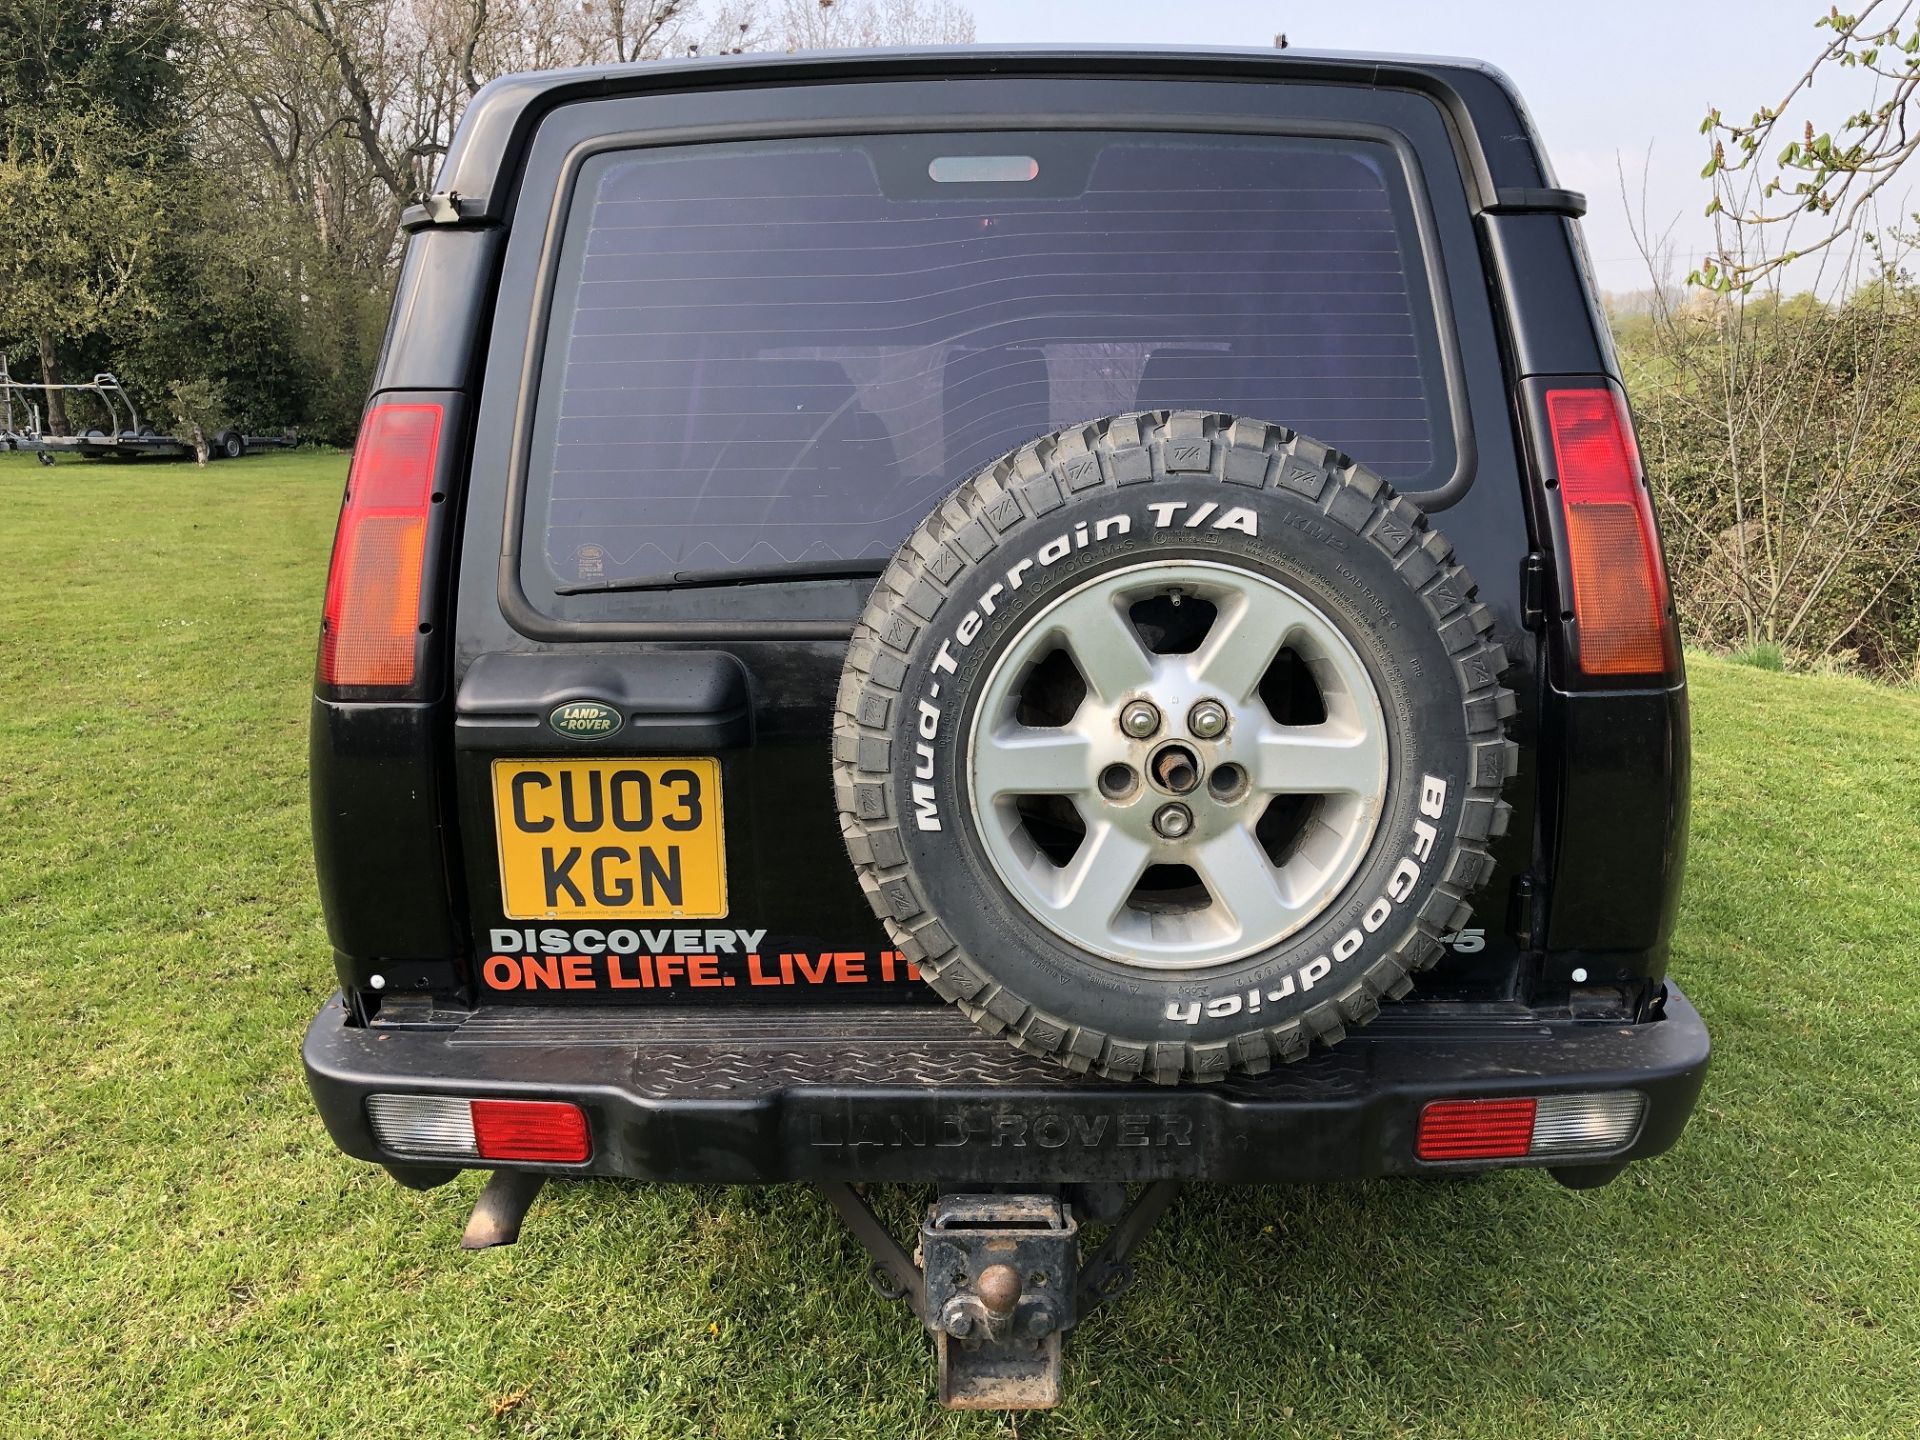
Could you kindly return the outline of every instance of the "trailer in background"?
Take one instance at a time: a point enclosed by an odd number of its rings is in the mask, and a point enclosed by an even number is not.
[[[162,433],[150,424],[142,424],[132,400],[114,374],[102,372],[87,382],[56,384],[15,381],[8,372],[4,355],[0,355],[0,450],[37,453],[42,464],[53,464],[58,453],[73,453],[89,458],[123,458],[196,459],[198,448],[194,438]],[[108,428],[94,427],[75,435],[46,435],[38,402],[31,396],[54,391],[95,396],[108,416]],[[253,450],[292,447],[298,438],[291,430],[278,435],[252,435],[225,428],[205,437],[209,459],[236,459]]]

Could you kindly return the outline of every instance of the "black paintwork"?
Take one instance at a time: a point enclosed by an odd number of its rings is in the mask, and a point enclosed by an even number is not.
[[[1455,134],[1467,191],[1476,209],[1501,206],[1500,190],[1541,193],[1558,185],[1521,100],[1504,74],[1483,62],[1374,55],[1194,48],[1170,50],[1088,46],[1067,48],[977,46],[951,49],[740,56],[691,62],[653,61],[638,65],[512,75],[489,82],[468,106],[439,178],[438,192],[456,197],[462,222],[500,221],[520,181],[519,161],[540,119],[560,104],[647,94],[731,94],[745,86],[787,87],[841,85],[897,79],[950,81],[974,76],[1118,80],[1194,78],[1205,82],[1322,83],[1378,92],[1404,91],[1424,96],[1443,112]]]
[[[460,390],[469,384],[486,332],[485,320],[492,300],[502,236],[498,230],[457,230],[441,228],[414,235],[407,244],[388,328],[373,385],[374,392]]]
[[[727,651],[681,651],[497,653],[480,657],[464,672],[455,707],[455,747],[494,753],[576,753],[557,746],[546,722],[553,709],[567,700],[597,699],[620,711],[626,722],[616,737],[578,741],[580,755],[609,747],[638,748],[645,754],[703,754],[752,746],[752,731],[747,674],[739,659]]]
[[[1484,942],[1448,955],[1396,1012],[1419,1018],[1456,1005],[1508,1007],[1528,1025],[1671,1030],[1658,1009],[1684,850],[1688,759],[1684,687],[1596,691],[1577,683],[1556,578],[1563,568],[1555,513],[1539,483],[1537,395],[1551,376],[1591,384],[1620,379],[1572,215],[1512,87],[1494,70],[1470,63],[1268,52],[974,51],[735,59],[503,78],[482,90],[463,122],[438,186],[459,199],[415,214],[375,395],[431,392],[456,404],[442,457],[448,495],[433,553],[435,630],[423,643],[428,687],[411,703],[315,701],[313,744],[315,854],[349,1025],[322,1016],[308,1050],[337,1071],[369,1058],[352,1025],[422,1014],[457,1017],[482,999],[476,969],[501,918],[487,766],[494,756],[581,753],[538,723],[548,698],[591,698],[621,705],[631,730],[613,742],[629,754],[713,754],[722,762],[731,912],[719,925],[768,930],[764,950],[881,952],[884,941],[847,865],[832,803],[827,737],[839,664],[868,582],[838,579],[565,599],[566,620],[535,612],[518,590],[513,473],[525,441],[522,393],[539,345],[548,237],[572,151],[614,135],[656,139],[860,129],[1135,123],[1282,129],[1290,123],[1388,133],[1411,159],[1425,190],[1427,267],[1441,297],[1463,469],[1444,489],[1418,496],[1477,577],[1511,658],[1521,770],[1506,792],[1515,814],[1471,923]],[[1274,1131],[1275,1179],[1312,1172],[1300,1134],[1325,1103],[1315,1084],[1361,1085],[1343,1053],[1440,1083],[1478,1065],[1468,1044],[1444,1064],[1384,1021],[1270,1083],[1265,1103],[1306,1107]],[[505,1083],[537,1052],[552,1085],[616,1084],[554,1032],[551,1043],[502,1053],[484,1078]],[[384,1055],[415,1081],[453,1078],[455,1047],[381,1025]],[[331,1126],[349,1151],[370,1153],[352,1083],[314,1074]],[[1403,1137],[1371,1124],[1342,1130],[1351,1174],[1406,1167],[1375,1152]],[[1611,1084],[1633,1083],[1641,1052],[1626,1044],[1588,1068]],[[848,988],[844,1001],[925,1001],[917,983]],[[741,1166],[761,1178],[800,1173],[792,1146]],[[673,1096],[619,1105],[668,1128]],[[628,1173],[662,1174],[659,1149],[634,1143]],[[792,992],[735,987],[725,999],[782,1004]],[[1228,1140],[1206,1174],[1245,1172]],[[1698,1076],[1670,1093],[1675,1134]],[[1028,1098],[1083,1082],[1034,1076]],[[713,994],[671,993],[672,1019]],[[1523,1081],[1533,1054],[1503,1050]],[[534,1024],[557,1012],[518,1008]]]

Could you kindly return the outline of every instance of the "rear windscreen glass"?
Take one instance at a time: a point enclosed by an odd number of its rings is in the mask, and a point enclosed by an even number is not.
[[[1436,488],[1450,476],[1454,455],[1433,315],[1402,167],[1390,147],[1361,141],[1179,134],[999,132],[695,145],[600,154],[582,166],[562,246],[529,455],[524,576],[530,587],[573,592],[737,570],[857,568],[888,556],[944,492],[1013,447],[1058,427],[1136,409],[1197,407],[1277,421],[1345,450],[1405,489]]]

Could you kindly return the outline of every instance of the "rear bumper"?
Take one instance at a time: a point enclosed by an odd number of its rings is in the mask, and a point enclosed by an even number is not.
[[[1486,1168],[1489,1162],[1426,1164],[1412,1154],[1417,1115],[1428,1100],[1636,1089],[1647,1096],[1646,1115],[1630,1144],[1608,1154],[1490,1162],[1500,1165],[1617,1166],[1670,1148],[1694,1107],[1708,1063],[1709,1039],[1699,1013],[1670,985],[1662,1019],[1636,1024],[1552,1021],[1521,1014],[1453,1016],[1432,1005],[1387,1013],[1331,1050],[1266,1074],[1200,1087],[1162,1087],[1071,1076],[979,1033],[957,1013],[943,1007],[759,1011],[482,1010],[454,1025],[353,1027],[337,994],[311,1025],[302,1052],[310,1087],[330,1134],[348,1155],[397,1167],[493,1164],[382,1150],[368,1125],[366,1096],[383,1092],[571,1100],[588,1113],[593,1157],[581,1166],[523,1166],[559,1175],[616,1175],[662,1181],[744,1183],[833,1180],[994,1183],[1175,1179],[1245,1183],[1302,1182]]]

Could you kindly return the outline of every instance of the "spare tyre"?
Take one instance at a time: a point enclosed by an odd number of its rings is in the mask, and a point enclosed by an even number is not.
[[[1506,661],[1472,581],[1419,509],[1347,457],[1273,424],[1194,412],[1147,412],[1066,429],[1024,446],[957,488],[914,531],[877,584],[851,642],[838,699],[833,758],[842,828],[863,887],[894,942],[938,992],[987,1030],[1074,1070],[1169,1083],[1265,1070],[1368,1021],[1433,961],[1492,867],[1485,843],[1506,825],[1499,793],[1517,758],[1505,729],[1515,701],[1497,681]]]

